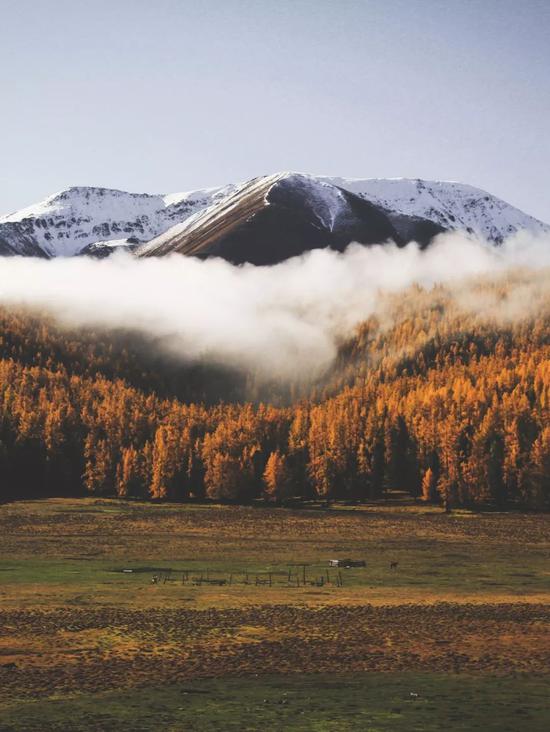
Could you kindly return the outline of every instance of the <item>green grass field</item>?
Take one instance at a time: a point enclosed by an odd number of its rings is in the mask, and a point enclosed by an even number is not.
[[[410,732],[417,730],[439,732],[443,728],[466,732],[477,730],[500,732],[546,732],[550,726],[550,710],[548,704],[548,684],[539,678],[519,677],[511,679],[400,673],[390,675],[370,674],[335,677],[323,675],[308,675],[220,679],[189,683],[183,686],[147,687],[137,691],[79,695],[67,700],[16,703],[4,710],[2,730],[54,730],[60,732],[95,729],[110,730],[129,729],[139,731],[163,729],[208,732],[243,732],[247,730],[314,730],[320,732],[356,730]]]
[[[392,502],[360,507],[341,506],[286,509],[205,505],[150,504],[92,499],[8,503],[0,508],[0,730],[292,730],[540,730],[550,727],[546,705],[550,656],[550,515],[445,513],[441,510]],[[329,558],[365,558],[367,567],[341,570],[343,586],[336,586],[337,571],[328,568]],[[167,581],[151,582],[154,575],[171,568]],[[306,585],[302,568],[292,567],[292,582],[288,582],[289,565],[306,563]],[[207,577],[224,580],[225,584],[197,582]],[[319,584],[329,570],[330,584]]]
[[[550,522],[546,516],[516,514],[488,515],[461,512],[448,516],[436,510],[413,506],[337,507],[330,510],[299,510],[163,504],[155,505],[119,501],[53,500],[9,504],[0,509],[2,601],[9,606],[13,588],[16,606],[27,601],[34,605],[46,606],[74,598],[127,605],[142,600],[156,568],[171,568],[174,572],[168,595],[161,586],[146,594],[152,603],[178,601],[181,594],[192,595],[198,606],[212,594],[208,587],[181,587],[177,575],[187,569],[197,576],[209,570],[213,575],[240,584],[240,595],[236,588],[226,588],[226,601],[237,602],[240,596],[258,601],[307,600],[319,595],[319,589],[289,587],[286,581],[289,563],[307,563],[307,581],[325,576],[329,558],[350,556],[365,559],[368,568],[343,570],[344,587],[337,593],[332,585],[320,592],[328,601],[354,594],[360,602],[402,600],[403,596],[446,599],[507,596],[519,598],[547,594],[550,590],[548,537]],[[272,588],[251,588],[257,574],[272,572]],[[399,562],[397,571],[388,571],[391,561]],[[249,587],[242,586],[246,571],[249,575]],[[151,572],[135,571],[150,566]],[[27,598],[25,588],[34,590]]]

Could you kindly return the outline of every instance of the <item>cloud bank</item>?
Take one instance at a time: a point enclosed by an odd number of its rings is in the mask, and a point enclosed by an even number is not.
[[[494,303],[470,300],[462,283],[469,278],[523,267],[532,271],[537,288],[549,288],[550,238],[519,234],[497,247],[459,233],[443,234],[424,252],[414,243],[400,249],[391,243],[367,248],[353,244],[343,254],[321,249],[271,267],[233,266],[220,259],[202,261],[177,255],[164,258],[136,259],[120,252],[105,260],[74,258],[48,261],[18,257],[0,259],[0,305],[29,307],[56,318],[62,325],[135,329],[157,339],[161,347],[187,360],[209,359],[283,378],[294,377],[299,373],[314,375],[328,366],[336,354],[338,342],[352,333],[357,324],[377,311],[383,293],[399,291],[417,283],[426,287],[445,282],[462,294],[463,308],[494,308]],[[503,316],[514,317],[527,312],[536,304],[529,291],[522,290]]]

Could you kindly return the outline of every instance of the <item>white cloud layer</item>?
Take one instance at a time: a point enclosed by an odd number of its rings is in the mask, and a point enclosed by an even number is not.
[[[187,359],[209,358],[282,377],[322,370],[334,359],[339,339],[352,333],[354,326],[375,312],[382,292],[396,292],[415,283],[428,286],[438,283],[459,283],[469,277],[502,272],[517,267],[532,269],[540,288],[541,279],[549,286],[544,267],[550,267],[550,239],[521,234],[496,247],[458,233],[442,234],[429,249],[422,252],[415,243],[401,249],[390,243],[369,248],[352,244],[344,254],[321,249],[271,267],[233,266],[219,259],[203,261],[176,255],[164,258],[138,259],[121,253],[104,260],[73,258],[48,261],[18,257],[0,259],[0,304],[28,306],[53,316],[62,324],[135,329],[159,339],[163,347]],[[523,292],[515,310],[529,307],[529,292]],[[475,307],[489,307],[479,301]],[[464,307],[473,307],[465,298]]]

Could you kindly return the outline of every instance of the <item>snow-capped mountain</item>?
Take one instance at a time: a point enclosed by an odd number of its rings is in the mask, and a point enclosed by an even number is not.
[[[93,187],[74,187],[53,195],[39,203],[0,218],[0,254],[20,254],[50,257],[75,255],[94,245],[105,245],[135,244],[148,241],[171,226],[223,198],[233,190],[233,185],[184,193],[164,195],[135,194],[122,191]]]
[[[464,230],[499,244],[506,238],[521,230],[526,229],[535,233],[550,232],[549,226],[498,198],[478,188],[457,182],[399,178],[391,179],[349,179],[320,177],[319,179],[340,187],[389,210],[428,219],[448,230]]]
[[[251,239],[271,230],[272,236],[292,233],[294,243],[286,248],[291,252],[315,246],[343,246],[354,238],[368,242],[390,238],[406,242],[414,235],[424,240],[440,230],[463,229],[498,243],[522,228],[537,233],[550,231],[550,227],[482,190],[460,183],[404,179],[352,179],[320,177],[294,173],[277,173],[240,184],[167,195],[134,194],[105,188],[75,187],[54,195],[37,204],[0,218],[0,254],[51,257],[84,254],[103,256],[118,247],[135,248],[144,255],[173,250],[208,253],[220,252],[221,234],[240,231],[247,234],[250,246],[258,246]],[[283,245],[273,240],[269,247]],[[298,241],[304,235],[304,247]]]
[[[445,229],[426,219],[387,211],[381,207],[325,180],[302,174],[281,173],[250,180],[221,201],[193,215],[136,250],[138,256],[160,256],[173,252],[202,257],[219,256],[237,264],[248,262],[258,265],[272,264],[312,249],[328,247],[341,251],[352,241],[368,244],[392,240],[401,245],[414,238],[425,245],[435,235]]]

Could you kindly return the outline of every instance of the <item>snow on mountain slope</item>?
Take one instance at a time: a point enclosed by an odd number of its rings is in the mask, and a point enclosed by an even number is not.
[[[171,250],[171,242],[176,238],[182,238],[192,231],[205,226],[219,228],[224,228],[231,219],[243,198],[253,201],[253,206],[264,202],[269,190],[284,174],[273,174],[275,175],[256,178],[237,185],[231,193],[221,200],[195,213],[181,222],[175,225],[139,248],[139,252],[144,256],[165,254]],[[194,249],[191,245],[185,253],[194,254]],[[243,212],[246,217],[253,209],[247,210]]]
[[[288,172],[277,175],[277,181],[284,181],[287,194],[291,191],[298,195],[307,203],[307,207],[312,216],[318,220],[320,226],[330,231],[334,230],[341,218],[349,214],[349,205],[344,192],[329,181],[323,181],[311,175]]]
[[[550,227],[500,199],[482,190],[469,185],[453,182],[398,178],[394,179],[352,179],[322,177],[318,179],[331,183],[392,211],[429,219],[447,229],[457,229],[464,230],[500,244],[504,239],[522,229],[526,229],[536,233],[550,232]]]
[[[230,193],[234,186],[205,189],[183,193],[165,195],[134,194],[122,191],[91,187],[74,187],[53,195],[39,203],[8,215],[0,217],[0,254],[3,244],[18,253],[27,254],[34,244],[34,255],[38,246],[47,257],[64,256],[73,256],[92,244],[114,240],[119,244],[121,239],[134,244],[147,241],[161,233],[175,223],[208,206]]]
[[[344,218],[349,215],[349,205],[344,192],[349,192],[393,214],[393,223],[401,233],[397,215],[411,216],[430,221],[445,229],[463,229],[498,243],[519,230],[526,229],[535,233],[550,232],[550,227],[486,192],[465,184],[415,179],[352,179],[321,177],[286,172],[258,178],[241,184],[166,195],[135,194],[103,188],[75,187],[51,196],[39,203],[8,215],[0,216],[0,255],[18,254],[43,257],[72,256],[81,252],[105,255],[114,247],[129,245],[133,247],[154,240],[165,232],[168,239],[179,229],[183,233],[196,224],[194,220],[197,215],[203,220],[231,214],[231,195],[244,188],[253,193],[258,188],[272,189],[273,183],[285,181],[284,190],[287,199],[295,194],[307,208],[311,221],[317,220],[320,230],[332,232],[345,224]]]
[[[371,244],[392,240],[401,245],[413,239],[424,245],[444,229],[431,221],[394,213],[339,187],[306,174],[281,173],[254,179],[240,186],[236,191],[219,202],[196,214],[136,249],[136,255],[141,257],[162,256],[175,252],[187,255],[203,257],[218,256],[236,264],[247,263],[262,265],[274,264],[313,249],[329,247],[341,252],[352,242]]]

